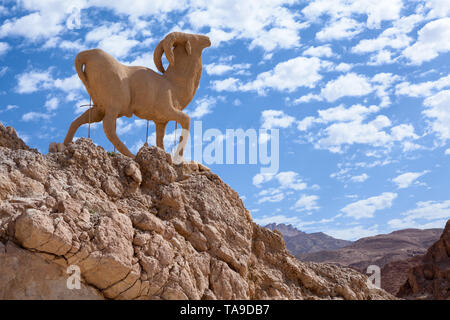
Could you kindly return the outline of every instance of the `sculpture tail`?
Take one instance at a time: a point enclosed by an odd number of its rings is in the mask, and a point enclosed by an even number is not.
[[[83,70],[83,65],[85,65],[85,61],[84,60],[85,56],[85,52],[81,52],[76,56],[75,61],[75,68],[77,72],[79,77],[83,83],[86,88],[87,89],[88,89],[87,78],[85,73]]]

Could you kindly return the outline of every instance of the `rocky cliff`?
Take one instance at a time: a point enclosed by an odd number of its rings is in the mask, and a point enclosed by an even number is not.
[[[11,142],[0,145],[0,299],[223,299],[394,299],[387,292],[366,285],[367,277],[351,269],[324,264],[299,262],[287,252],[282,235],[256,225],[238,195],[216,175],[207,168],[197,163],[172,164],[170,155],[155,147],[143,147],[134,160],[118,154],[110,154],[87,139],[79,139],[63,151],[44,155],[26,148],[17,148],[20,144],[15,136],[3,137]],[[68,266],[77,266],[81,272],[81,289],[67,289]]]
[[[264,226],[271,230],[278,230],[283,236],[287,249],[291,254],[296,255],[328,250],[335,250],[349,245],[353,242],[334,238],[321,232],[309,233],[302,232],[291,225],[281,224],[283,223],[277,224],[274,223]]]
[[[445,228],[439,240],[437,241],[429,248],[421,261],[411,268],[407,274],[407,280],[398,292],[398,296],[409,299],[429,299],[446,300],[450,299],[450,220],[448,220]]]

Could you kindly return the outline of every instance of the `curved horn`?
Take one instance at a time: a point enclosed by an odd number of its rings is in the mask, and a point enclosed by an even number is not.
[[[175,65],[175,59],[173,51],[173,47],[176,41],[180,40],[180,39],[184,38],[184,34],[179,32],[172,32],[165,37],[158,45],[155,49],[154,54],[154,61],[155,65],[161,73],[165,72],[164,68],[162,64],[162,54],[165,53],[167,59],[171,65]],[[189,50],[190,48],[186,48],[187,52]],[[190,47],[190,43],[189,46]]]
[[[153,59],[154,59],[154,63],[158,70],[162,73],[166,72],[165,71],[162,62],[163,46],[163,41],[165,40],[162,40],[157,46],[155,49]]]

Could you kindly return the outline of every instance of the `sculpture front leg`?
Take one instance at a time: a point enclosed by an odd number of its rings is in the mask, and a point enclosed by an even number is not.
[[[164,150],[165,150],[164,145],[164,139],[167,122],[163,123],[158,123],[155,123],[156,129],[156,145],[160,148]]]

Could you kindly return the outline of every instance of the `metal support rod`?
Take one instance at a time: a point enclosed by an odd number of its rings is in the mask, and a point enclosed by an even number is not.
[[[176,142],[176,137],[177,127],[177,123],[175,120],[175,124],[174,139],[173,152],[175,152]]]
[[[92,100],[90,96],[89,108],[88,115],[88,137],[90,140],[90,128],[91,120],[90,122],[91,118],[91,107],[92,103],[91,100]]]
[[[148,139],[149,125],[149,120],[147,120],[147,124],[146,135],[146,140],[145,145],[148,145]]]

